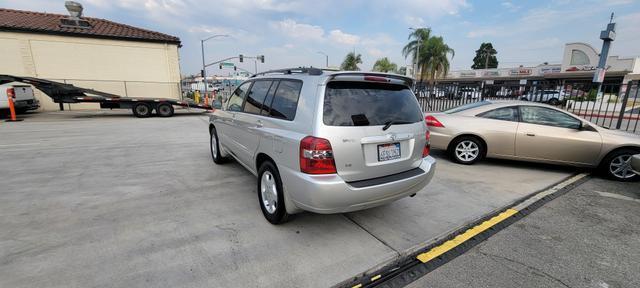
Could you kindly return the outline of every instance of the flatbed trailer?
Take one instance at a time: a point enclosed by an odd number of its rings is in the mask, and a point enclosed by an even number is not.
[[[32,85],[39,90],[48,96],[56,103],[60,103],[62,108],[62,103],[96,103],[100,104],[100,108],[107,109],[131,109],[133,113],[136,117],[144,118],[152,116],[154,110],[158,116],[165,117],[171,117],[174,113],[174,106],[210,110],[214,109],[209,105],[198,104],[187,99],[187,101],[165,98],[125,97],[114,94],[86,88],[77,87],[73,85],[39,78],[29,77],[23,77],[0,74],[0,85],[12,82],[19,82]]]

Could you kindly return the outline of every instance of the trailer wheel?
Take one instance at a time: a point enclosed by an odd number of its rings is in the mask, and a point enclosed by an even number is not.
[[[156,113],[161,117],[169,117],[173,116],[174,112],[174,109],[172,105],[167,103],[161,103],[163,104],[159,104],[156,108]]]
[[[143,103],[138,103],[133,106],[132,110],[134,115],[139,118],[146,118],[151,116],[152,112],[151,106],[149,104]]]

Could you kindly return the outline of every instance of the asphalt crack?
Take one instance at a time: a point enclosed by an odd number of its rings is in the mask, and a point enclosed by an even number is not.
[[[391,246],[391,245],[368,230],[362,225],[353,219],[347,214],[342,214],[345,218],[349,220],[364,231],[384,245],[395,252],[398,257],[401,255],[399,251]]]
[[[510,268],[509,266],[504,264],[501,260],[520,265],[531,270],[536,273],[530,273],[537,276],[543,276],[553,280],[568,288],[572,288],[572,287],[560,279],[548,273],[537,268],[527,264],[513,259],[499,255],[484,252],[479,249],[476,252],[491,259],[496,262],[508,268]],[[509,269],[519,274],[523,274],[517,271]]]

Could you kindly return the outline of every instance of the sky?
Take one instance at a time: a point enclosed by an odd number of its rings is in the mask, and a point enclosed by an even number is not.
[[[482,42],[491,42],[498,53],[499,67],[535,66],[544,62],[561,63],[564,43],[587,42],[599,51],[602,44],[599,35],[609,21],[610,13],[615,12],[614,20],[617,24],[617,36],[609,54],[625,57],[640,56],[640,0],[560,0],[538,1],[406,0],[385,1],[380,0],[130,0],[78,0],[84,7],[84,16],[107,19],[176,36],[181,39],[180,58],[182,75],[198,74],[202,64],[200,40],[216,34],[227,34],[231,37],[216,38],[205,42],[205,58],[207,63],[242,54],[248,56],[265,55],[265,63],[258,63],[258,70],[305,66],[323,67],[326,57],[319,52],[329,55],[329,66],[339,66],[347,53],[354,51],[362,56],[361,70],[369,71],[378,58],[387,57],[399,66],[410,65],[411,60],[404,57],[401,52],[410,32],[409,27],[430,27],[434,35],[441,36],[456,53],[450,61],[452,70],[470,69],[475,52]],[[0,7],[54,13],[67,14],[63,0],[0,0]],[[253,60],[238,63],[238,67],[254,72]],[[208,74],[226,75],[230,70],[221,70],[216,66],[208,69]]]

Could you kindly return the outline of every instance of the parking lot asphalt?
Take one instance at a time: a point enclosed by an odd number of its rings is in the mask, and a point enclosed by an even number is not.
[[[409,285],[408,287],[546,287],[592,287],[596,288],[615,287],[640,287],[640,276],[638,270],[640,259],[640,183],[625,183],[613,182],[601,179],[592,179],[554,200],[455,259]]]
[[[391,260],[408,251],[434,241],[467,224],[520,198],[558,182],[575,172],[572,168],[493,160],[470,166],[453,164],[440,152],[433,153],[438,160],[436,174],[432,183],[414,197],[404,199],[385,206],[349,214],[323,215],[308,213],[299,214],[290,222],[280,226],[273,226],[263,219],[255,192],[256,178],[234,161],[222,166],[215,166],[210,159],[206,114],[179,114],[172,118],[136,119],[125,111],[76,112],[75,111],[28,114],[24,122],[0,124],[0,287],[236,287],[240,286],[323,287],[330,286]]]

